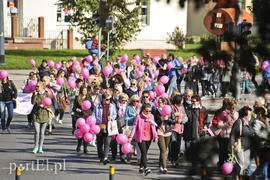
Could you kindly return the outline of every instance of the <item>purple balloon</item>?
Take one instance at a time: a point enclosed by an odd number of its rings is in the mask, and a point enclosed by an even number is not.
[[[80,129],[78,129],[74,131],[74,136],[78,139],[79,139],[83,138],[83,134]]]

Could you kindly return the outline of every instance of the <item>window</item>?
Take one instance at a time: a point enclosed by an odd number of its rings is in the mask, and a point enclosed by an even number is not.
[[[72,13],[72,11],[68,9],[63,9],[60,4],[56,4],[57,8],[57,22],[63,22],[67,23],[70,22],[70,16]]]
[[[149,25],[149,8],[148,1],[146,1],[142,3],[139,3],[137,0],[136,5],[141,7],[141,12],[140,12],[141,14],[139,15],[140,23],[141,21],[140,25],[145,26]]]

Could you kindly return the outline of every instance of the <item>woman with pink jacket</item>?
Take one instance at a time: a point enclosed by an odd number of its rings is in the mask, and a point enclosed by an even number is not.
[[[147,166],[147,153],[153,139],[156,143],[158,142],[158,138],[155,125],[156,126],[157,126],[154,120],[154,116],[151,113],[151,105],[148,103],[146,103],[142,105],[140,114],[138,114],[135,118],[133,126],[131,133],[129,137],[129,142],[131,142],[132,138],[136,132],[135,138],[136,142],[137,142],[141,152],[141,156],[139,172],[144,174],[145,176],[152,172],[151,171]]]

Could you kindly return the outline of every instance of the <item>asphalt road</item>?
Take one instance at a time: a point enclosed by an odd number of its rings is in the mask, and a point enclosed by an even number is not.
[[[25,169],[21,172],[21,180],[30,180],[34,179],[45,180],[51,179],[64,180],[84,179],[99,180],[104,180],[109,179],[109,167],[113,166],[115,169],[114,179],[120,180],[129,179],[133,180],[142,179],[181,179],[185,180],[192,179],[201,179],[201,169],[199,165],[194,176],[189,176],[191,168],[190,163],[183,159],[180,160],[180,166],[176,168],[171,168],[171,163],[167,160],[168,168],[168,174],[161,174],[158,169],[158,164],[159,152],[157,144],[152,143],[148,156],[149,160],[148,163],[153,172],[146,177],[138,173],[138,165],[136,165],[136,157],[133,156],[130,164],[124,164],[119,161],[105,165],[102,164],[97,157],[97,151],[95,147],[88,146],[89,154],[77,153],[76,150],[77,141],[71,133],[71,119],[67,109],[66,113],[64,117],[63,124],[56,124],[56,128],[53,132],[53,135],[46,135],[43,149],[45,154],[33,154],[32,152],[34,145],[34,128],[27,128],[27,117],[22,115],[15,114],[11,124],[12,134],[0,134],[0,180],[8,180],[15,179],[15,167],[20,166]],[[230,179],[230,176],[221,175],[215,166],[218,157],[210,155],[207,159],[209,162],[207,171],[209,174],[206,179]],[[29,70],[19,70],[17,71],[9,71],[9,78],[14,81],[18,89],[20,88],[23,80],[27,78]],[[221,106],[222,98],[211,99],[207,97],[202,103],[206,108],[214,110]],[[256,97],[253,93],[252,95],[242,95],[240,101],[238,101],[238,107],[245,105],[253,105]]]

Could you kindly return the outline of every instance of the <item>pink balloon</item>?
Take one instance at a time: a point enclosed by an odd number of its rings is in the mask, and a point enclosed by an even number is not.
[[[188,71],[188,69],[186,68],[182,68],[182,73],[186,74]]]
[[[121,61],[120,62],[124,64],[125,63],[126,63],[128,59],[128,55],[126,54],[125,54],[121,57]]]
[[[163,84],[167,84],[169,81],[169,77],[167,76],[163,76],[159,79],[159,83],[160,82]]]
[[[55,64],[53,60],[49,60],[48,62],[48,66],[51,68],[53,68]]]
[[[155,64],[159,64],[158,63],[160,59],[160,57],[156,56],[154,58],[153,56],[153,61]]]
[[[90,126],[87,124],[83,124],[80,128],[82,133],[86,133],[90,131]]]
[[[104,75],[107,77],[111,74],[112,70],[112,68],[108,65],[104,67],[103,70]]]
[[[122,145],[121,150],[124,154],[126,154],[130,153],[132,149],[132,145],[130,143],[126,143]]]
[[[55,69],[59,70],[61,68],[61,64],[59,63],[58,62],[55,66]]]
[[[85,123],[85,119],[81,118],[78,118],[76,121],[76,123],[77,127],[81,128]]]
[[[29,93],[33,92],[32,91],[31,87],[28,85],[27,84],[24,88],[24,92]]]
[[[170,105],[165,105],[162,107],[161,114],[163,116],[168,116],[172,111],[172,110]]]
[[[267,61],[265,61],[261,64],[267,66],[269,65],[269,62]]]
[[[139,65],[138,69],[140,70],[138,71],[144,72],[145,68],[145,66],[143,65]]]
[[[74,136],[78,139],[79,139],[83,138],[83,134],[80,129],[76,129],[74,132]]]
[[[155,96],[153,91],[149,91],[150,95],[150,100],[152,100],[156,97]]]
[[[233,164],[230,162],[225,162],[221,167],[222,173],[226,175],[228,175],[232,173],[233,169]]]
[[[86,58],[87,62],[90,63],[94,60],[93,59],[91,55],[88,55]]]
[[[31,92],[35,91],[36,87],[36,83],[37,85],[36,81],[31,80],[28,85],[30,88]]]
[[[86,135],[85,133],[83,137],[85,142],[91,142],[93,138],[93,135],[90,133],[86,133]]]
[[[163,85],[159,85],[155,87],[155,92],[157,95],[158,96],[162,95],[165,91],[165,87]]]
[[[156,70],[152,72],[154,74],[152,75],[158,76],[159,74],[159,70]]]
[[[99,125],[93,125],[92,127],[91,125],[90,133],[93,134],[98,134],[100,132],[100,128]]]
[[[226,111],[223,111],[219,113],[218,118],[219,119],[225,122],[229,121],[228,120],[228,115]]]
[[[93,116],[89,116],[88,118],[87,116],[86,122],[89,126],[90,124],[90,127],[96,124],[96,118]]]
[[[137,54],[136,56],[135,54],[134,59],[137,63],[140,62],[140,58]]]
[[[34,59],[30,59],[29,63],[30,63],[31,66],[35,67],[36,65],[36,63]]]
[[[266,70],[268,66],[267,67],[264,63],[261,67],[261,68],[264,72]]]
[[[82,68],[81,73],[82,75],[85,79],[88,78],[89,74],[89,70],[86,68]]]
[[[76,60],[76,61],[73,62],[73,65],[76,66],[80,65],[80,62]]]
[[[0,73],[0,80],[2,80],[7,77],[8,77],[8,72],[5,70],[1,70]]]
[[[74,80],[70,79],[68,81],[68,86],[73,89],[74,88],[76,87],[76,84]]]
[[[60,77],[56,79],[57,84],[61,86],[64,84],[64,79],[61,77]]]
[[[141,76],[142,78],[143,72],[139,71],[138,71],[136,72],[136,76],[140,78]]]
[[[164,94],[160,95],[160,97],[163,97],[168,98],[168,94],[166,93],[162,93]]]
[[[42,104],[46,107],[47,107],[51,105],[52,103],[52,102],[51,98],[47,97],[45,97],[44,99],[43,97]]]
[[[82,109],[85,110],[89,110],[91,106],[91,102],[88,100],[84,100],[82,103]]]
[[[118,134],[116,138],[116,141],[120,144],[124,144],[128,142],[128,137],[124,134]]]
[[[172,63],[173,62],[169,62],[167,65],[168,69],[170,69],[174,67]]]

